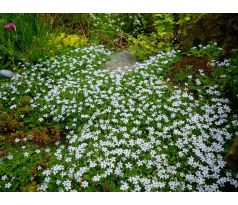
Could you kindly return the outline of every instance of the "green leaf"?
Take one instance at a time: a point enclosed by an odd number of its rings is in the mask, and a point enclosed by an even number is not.
[[[190,16],[186,16],[185,19],[186,21],[190,21],[191,17],[190,19]]]

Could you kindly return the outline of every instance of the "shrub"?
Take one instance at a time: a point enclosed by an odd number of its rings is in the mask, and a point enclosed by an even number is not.
[[[143,16],[139,14],[90,14],[89,23],[89,37],[92,43],[97,44],[102,44],[108,47],[112,47],[116,49],[123,47],[127,44],[126,38],[126,34],[128,34],[140,31],[140,30],[142,26],[142,20]],[[123,40],[124,42],[122,43],[117,39],[123,36]]]
[[[179,45],[187,36],[191,27],[191,25],[199,19],[201,15],[199,14],[154,14],[150,16],[152,20],[148,21],[145,17],[144,24],[144,28],[151,27],[147,23],[153,24],[153,28],[149,29],[149,33],[145,33],[134,36],[129,36],[129,42],[130,42],[129,46],[131,49],[131,53],[136,55],[139,60],[144,60],[160,51],[167,51],[173,48],[179,47]]]
[[[128,38],[128,39],[130,43],[129,45],[131,54],[136,56],[136,58],[140,61],[142,61],[146,59],[151,56],[155,55],[158,50],[158,43],[157,37],[155,33],[154,33],[149,36],[148,36],[141,34],[136,37],[136,38],[131,35]]]
[[[85,36],[81,36],[74,34],[68,35],[65,33],[61,33],[59,34],[51,34],[47,43],[47,47],[49,47],[51,56],[52,55],[55,55],[61,53],[66,52],[72,49],[82,47],[87,45],[88,44],[88,40]]]

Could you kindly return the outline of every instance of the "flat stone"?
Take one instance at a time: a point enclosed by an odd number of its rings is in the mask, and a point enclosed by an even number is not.
[[[115,70],[123,70],[127,71],[128,69],[133,68],[133,67],[136,63],[137,62],[136,57],[130,54],[129,49],[127,49],[123,51],[115,54],[111,56],[110,60],[105,63],[106,69]]]

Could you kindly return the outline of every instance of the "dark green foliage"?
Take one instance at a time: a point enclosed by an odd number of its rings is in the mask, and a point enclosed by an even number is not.
[[[230,167],[238,169],[238,137],[236,137],[233,142],[228,153],[226,154],[225,158],[224,158],[226,162],[227,162]]]
[[[138,14],[112,14],[108,13],[106,14],[46,14],[44,16],[51,25],[53,29],[63,30],[68,33],[72,33],[76,34],[83,35],[88,38],[92,44],[104,44],[105,46],[112,47],[116,49],[125,47],[127,44],[127,34],[131,33],[142,32],[142,20],[144,15]]]
[[[193,25],[201,16],[201,14],[174,14],[165,13],[161,14],[146,14],[147,18],[143,18],[143,30],[142,34],[138,32],[138,35],[129,35],[130,46],[132,53],[137,56],[138,60],[144,60],[160,51],[164,51],[179,47],[181,43],[187,36],[190,30]],[[150,15],[150,18],[147,16]]]
[[[204,14],[194,24],[189,31],[187,38],[182,41],[181,44],[181,48],[188,50],[190,48],[194,45],[203,44],[205,44],[211,41],[216,42],[220,45],[224,46],[225,52],[229,54],[230,50],[233,48],[237,48],[238,44],[238,34],[237,36],[238,28],[238,14]]]
[[[231,59],[230,66],[226,67],[221,66],[221,67],[214,69],[213,75],[215,78],[217,83],[220,87],[220,88],[225,95],[230,101],[231,103],[231,107],[232,107],[234,112],[238,113],[238,102],[237,104],[238,98],[238,50],[235,50],[232,55]]]

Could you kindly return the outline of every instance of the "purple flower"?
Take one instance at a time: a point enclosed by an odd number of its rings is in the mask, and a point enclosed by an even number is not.
[[[5,24],[4,28],[7,30],[16,30],[16,24],[14,23],[8,23],[6,24]]]

